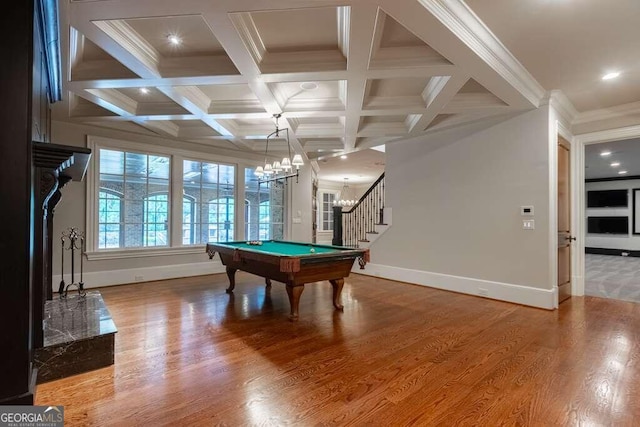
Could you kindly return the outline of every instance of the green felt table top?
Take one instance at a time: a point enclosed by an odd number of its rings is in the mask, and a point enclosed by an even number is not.
[[[238,248],[262,252],[276,255],[295,256],[304,256],[308,255],[337,253],[349,249],[342,247],[334,247],[323,245],[319,245],[308,243],[273,241],[262,241],[262,245],[251,245],[246,242],[221,242],[216,244]],[[315,251],[311,251],[312,247]]]

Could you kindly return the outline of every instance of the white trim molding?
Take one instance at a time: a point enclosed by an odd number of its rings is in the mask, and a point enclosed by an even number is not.
[[[421,4],[481,58],[486,63],[507,81],[535,107],[538,107],[545,93],[544,89],[516,58],[467,5],[462,0],[418,0]]]
[[[225,268],[217,257],[210,261],[193,263],[147,267],[127,269],[86,272],[82,275],[85,289],[143,282],[213,274],[225,273]],[[54,292],[57,292],[59,284],[61,280],[60,274],[52,276],[52,287]],[[69,279],[68,275],[65,275],[65,281]],[[69,292],[73,292],[72,287]]]
[[[356,263],[351,273],[384,278],[397,281],[478,296],[550,310],[556,309],[557,289],[542,289],[519,285],[444,274],[369,263],[362,271]],[[479,295],[479,288],[486,290],[486,295]]]
[[[162,247],[160,248],[154,247],[135,249],[127,249],[113,250],[107,249],[96,251],[86,252],[87,259],[90,261],[135,258],[139,258],[165,256],[177,256],[184,255],[201,254],[205,253],[205,246],[201,245],[196,246],[170,247]]]

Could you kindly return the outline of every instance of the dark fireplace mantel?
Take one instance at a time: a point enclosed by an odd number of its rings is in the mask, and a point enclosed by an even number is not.
[[[53,222],[54,210],[62,196],[61,189],[70,181],[81,181],[85,175],[91,155],[91,150],[87,148],[39,142],[32,142],[32,159],[34,171],[33,179],[34,219],[33,286],[33,343],[35,348],[43,347],[43,325],[45,301],[52,299],[52,266]]]

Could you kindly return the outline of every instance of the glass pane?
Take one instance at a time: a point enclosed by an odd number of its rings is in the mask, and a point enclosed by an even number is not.
[[[104,149],[100,149],[100,153],[99,155],[100,159],[99,170],[101,173],[116,174],[122,175],[124,172],[124,153],[119,151],[110,150]]]
[[[274,224],[272,228],[272,237],[270,238],[277,240],[283,240],[284,236],[284,228],[283,224]]]
[[[126,175],[131,176],[147,176],[148,156],[145,154],[135,153],[131,153],[127,152],[125,158],[125,163],[126,167],[125,171]]]
[[[191,183],[195,184],[201,181],[201,172],[202,166],[201,162],[191,161],[186,159],[183,163],[183,181],[186,183]]]
[[[219,165],[219,183],[225,183],[233,185],[235,181],[235,166],[229,165]]]
[[[141,200],[145,198],[148,194],[147,185],[148,183],[146,178],[136,177],[131,177],[127,176],[124,186],[124,198],[130,200]]]
[[[156,178],[161,178],[167,180],[169,179],[170,169],[170,165],[169,158],[165,156],[150,155],[148,158],[148,176]]]
[[[219,181],[218,175],[219,165],[211,163],[204,163],[202,170],[202,182],[209,183],[218,183]]]

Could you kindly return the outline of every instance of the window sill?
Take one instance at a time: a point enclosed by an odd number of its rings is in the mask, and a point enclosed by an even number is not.
[[[140,258],[149,257],[170,256],[181,255],[200,254],[205,255],[205,245],[196,245],[194,246],[175,247],[151,248],[121,249],[105,250],[90,252],[86,252],[87,260],[91,261],[98,260],[112,260],[117,259]]]

